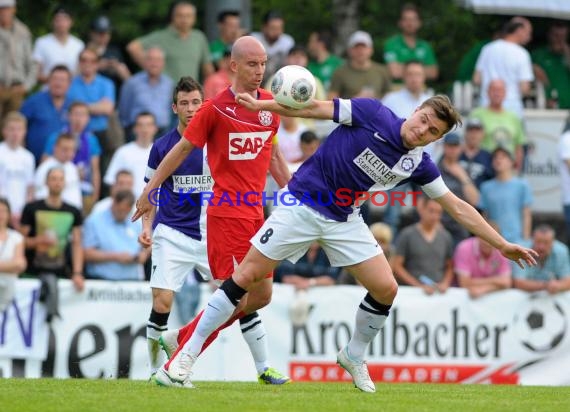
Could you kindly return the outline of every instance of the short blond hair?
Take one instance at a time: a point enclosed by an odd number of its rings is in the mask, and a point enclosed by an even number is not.
[[[2,128],[6,125],[11,122],[18,122],[22,123],[26,128],[27,126],[27,119],[24,115],[19,112],[15,111],[9,111],[5,116],[2,122]]]
[[[370,230],[377,241],[389,244],[391,244],[393,238],[393,234],[390,226],[384,223],[380,222],[376,222],[369,227]]]

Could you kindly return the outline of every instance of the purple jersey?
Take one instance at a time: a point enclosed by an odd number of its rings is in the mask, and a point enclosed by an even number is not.
[[[334,121],[340,124],[330,135],[314,155],[304,162],[292,178],[288,185],[289,191],[304,204],[316,210],[331,219],[338,221],[346,221],[349,215],[358,210],[354,203],[355,192],[376,192],[386,190],[409,181],[415,182],[431,197],[440,197],[448,191],[436,166],[421,147],[410,150],[403,146],[400,130],[404,121],[375,99],[356,98],[354,99],[334,99]],[[352,204],[344,206],[347,202],[344,196],[351,193]],[[342,189],[342,199],[337,196],[338,189]]]
[[[179,231],[196,240],[202,240],[202,235],[205,235],[205,213],[206,205],[201,206],[200,192],[211,192],[213,182],[207,162],[206,149],[194,148],[178,168],[161,185],[159,205],[153,224],[153,229],[160,223]],[[150,152],[145,179],[148,182],[163,159],[170,150],[181,138],[180,132],[175,128],[155,141]]]

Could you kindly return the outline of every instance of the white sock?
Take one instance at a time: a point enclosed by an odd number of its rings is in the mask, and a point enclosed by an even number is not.
[[[185,344],[182,350],[183,351],[195,357],[197,357],[201,351],[203,345],[208,336],[228,320],[233,313],[236,307],[231,301],[222,289],[218,289],[212,294],[191,338]]]
[[[254,360],[256,369],[258,374],[262,374],[269,366],[267,361],[268,355],[268,346],[266,330],[257,312],[255,312],[240,319],[240,326],[243,337],[247,343]]]
[[[149,366],[151,375],[155,373],[162,365],[166,359],[164,354],[160,347],[158,340],[161,335],[161,333],[167,330],[167,324],[158,324],[164,322],[164,319],[153,319],[154,321],[149,319],[146,329],[147,343],[147,347],[149,359]],[[166,323],[167,321],[168,315],[161,314],[161,317],[166,317]],[[152,313],[150,318],[153,318]]]
[[[361,303],[356,313],[356,323],[354,332],[351,339],[348,344],[348,353],[351,358],[356,361],[363,361],[365,352],[370,343],[385,324],[390,306],[381,304],[373,300],[368,293]]]

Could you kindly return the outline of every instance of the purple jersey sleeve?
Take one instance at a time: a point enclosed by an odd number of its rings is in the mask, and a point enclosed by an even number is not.
[[[157,144],[153,144],[150,152],[144,179],[146,183],[151,179],[154,174],[160,163],[160,156],[159,151],[157,147]]]
[[[441,175],[437,167],[433,162],[428,154],[424,152],[423,155],[422,160],[418,166],[412,174],[411,179],[414,182],[422,186],[426,185],[432,182],[437,179]]]
[[[434,199],[440,197],[449,192],[449,188],[445,184],[437,167],[433,162],[428,154],[424,152],[422,158],[422,160],[411,176],[410,180],[420,185],[422,189],[429,197]]]
[[[334,109],[333,116],[333,121],[342,124],[349,126],[361,126],[369,124],[373,121],[380,121],[391,115],[391,112],[379,101],[375,99],[364,98],[342,99],[338,98],[333,100]]]

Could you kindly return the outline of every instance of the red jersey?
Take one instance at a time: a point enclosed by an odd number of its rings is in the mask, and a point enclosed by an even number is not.
[[[201,148],[207,144],[207,159],[214,181],[212,201],[206,212],[214,216],[259,219],[263,217],[262,193],[264,189],[271,157],[273,141],[279,125],[279,116],[268,111],[252,112],[235,102],[235,96],[229,87],[211,100],[205,102],[184,131],[184,137],[194,145]],[[270,93],[262,89],[258,89],[258,99],[273,99]]]

